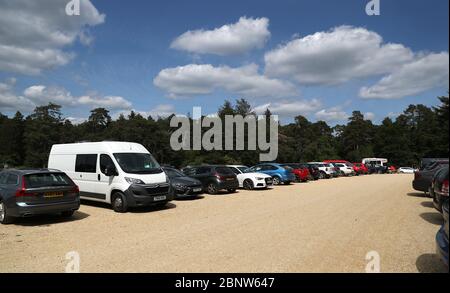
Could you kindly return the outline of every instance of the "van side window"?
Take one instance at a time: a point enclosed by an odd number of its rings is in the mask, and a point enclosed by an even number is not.
[[[84,155],[77,155],[76,160],[75,172],[88,173],[96,173],[97,158],[97,154],[86,154],[88,155],[82,154]]]
[[[109,155],[101,154],[100,157],[100,170],[104,175],[106,171],[107,166],[108,167],[114,167],[115,165],[110,156]]]

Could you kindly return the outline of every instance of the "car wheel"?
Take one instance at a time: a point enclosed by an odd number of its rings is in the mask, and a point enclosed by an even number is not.
[[[73,211],[67,211],[61,212],[61,216],[65,218],[69,218],[72,217],[75,211],[71,210]]]
[[[218,188],[216,184],[215,183],[211,183],[207,186],[207,190],[208,194],[210,194],[214,195],[218,193]]]
[[[279,177],[275,176],[274,178],[273,176],[273,185],[280,185],[281,183],[281,179]]]
[[[9,224],[13,223],[13,219],[14,220],[12,217],[8,216],[8,212],[5,204],[1,201],[0,202],[0,223],[3,224]]]
[[[254,186],[252,180],[248,179],[247,179],[243,182],[243,186],[245,190],[253,190],[254,188]]]
[[[118,213],[126,213],[128,209],[128,205],[124,194],[120,192],[117,192],[113,194],[112,201],[112,206],[114,211]]]
[[[319,174],[319,179],[324,179],[325,178],[325,174],[322,170]]]

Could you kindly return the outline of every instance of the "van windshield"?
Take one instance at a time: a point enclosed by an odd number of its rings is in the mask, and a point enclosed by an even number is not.
[[[160,166],[152,156],[152,155],[145,153],[115,153],[114,156],[121,168],[125,173],[132,174],[158,174],[163,172]]]

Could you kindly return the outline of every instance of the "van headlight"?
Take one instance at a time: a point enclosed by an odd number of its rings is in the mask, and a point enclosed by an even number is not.
[[[144,185],[145,184],[142,180],[134,178],[126,177],[125,176],[125,180],[129,183],[131,184],[135,184]]]

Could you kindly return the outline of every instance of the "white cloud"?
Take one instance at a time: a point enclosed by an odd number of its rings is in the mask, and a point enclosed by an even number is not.
[[[81,0],[81,16],[68,16],[65,12],[65,7],[69,1],[57,0],[41,0],[37,1],[19,0],[2,0],[0,12],[0,71],[14,72],[32,75],[39,74],[44,70],[67,64],[75,55],[64,51],[64,47],[71,45],[78,39],[84,44],[90,43],[92,38],[87,31],[88,27],[95,26],[104,22],[105,16],[99,13],[90,0]]]
[[[385,74],[413,59],[414,55],[412,51],[400,44],[384,43],[382,37],[376,33],[363,28],[357,28],[349,26],[340,26],[329,31],[317,33],[296,39],[265,54],[266,74],[273,77],[285,77],[292,78],[302,84],[318,84],[327,85],[343,83],[352,79]]]
[[[173,98],[184,96],[205,95],[213,93],[216,89],[223,89],[229,92],[249,98],[262,97],[290,97],[298,94],[297,89],[291,83],[276,79],[271,79],[258,73],[258,65],[252,64],[237,68],[232,68],[225,66],[215,67],[209,64],[199,65],[193,64],[174,68],[163,69],[154,80],[154,85],[164,90]]]
[[[368,99],[388,99],[401,98],[407,96],[411,96],[439,86],[446,86],[448,89],[449,75],[449,56],[447,52],[436,54],[431,54],[421,57],[414,61],[404,65],[383,78],[376,84],[370,87],[363,87],[360,91],[360,97]]]
[[[269,21],[267,18],[251,18],[241,17],[237,23],[233,24],[229,24],[213,30],[201,30],[189,31],[176,38],[171,44],[171,48],[187,51],[191,53],[204,54],[214,54],[223,56],[243,53],[255,48],[262,48],[271,35],[268,29]]]
[[[83,107],[95,108],[102,107],[111,110],[124,110],[132,108],[132,103],[124,98],[119,96],[87,95],[77,97],[72,95],[71,93],[63,88],[55,87],[49,87],[42,85],[34,85],[29,87],[24,90],[22,95],[18,95],[14,93],[15,79],[0,83],[0,110],[5,111],[13,111],[18,110],[26,112],[31,112],[37,106],[45,105],[51,102],[66,107]]]
[[[28,99],[22,96],[14,94],[14,88],[16,81],[15,79],[10,79],[4,82],[0,82],[0,111],[29,111],[30,109],[34,109],[34,104]]]
[[[370,120],[373,121],[375,119],[376,115],[372,112],[366,112],[365,114],[364,112],[364,117],[366,120]]]
[[[323,109],[315,113],[315,117],[319,120],[321,120],[327,122],[342,122],[348,119],[349,115],[339,107],[332,107],[334,108],[327,109]]]
[[[311,99],[313,100],[289,101],[284,101],[273,103],[269,103],[257,106],[253,110],[256,114],[260,115],[264,114],[268,108],[272,114],[290,118],[300,115],[306,115],[310,113],[318,110],[323,104],[317,99]]]

